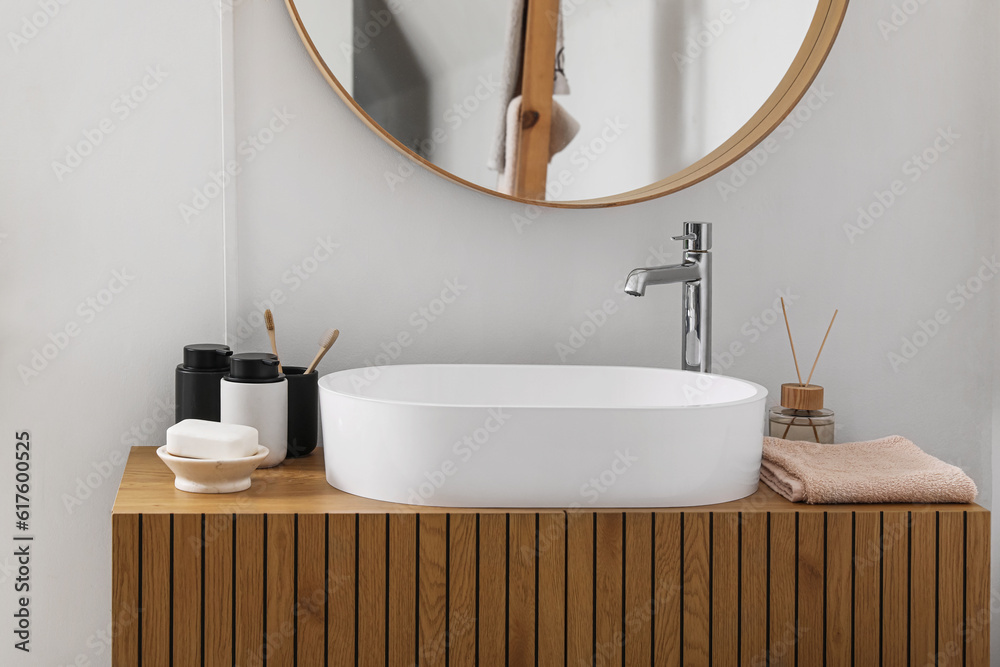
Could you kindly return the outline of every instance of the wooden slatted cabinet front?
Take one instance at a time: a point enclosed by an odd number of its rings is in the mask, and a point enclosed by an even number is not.
[[[148,448],[135,448],[127,466],[113,515],[113,665],[299,666],[342,665],[746,665],[987,665],[989,661],[989,513],[976,505],[803,507],[790,504],[764,489],[746,500],[709,507],[654,510],[451,510],[394,505],[348,496],[325,485],[321,454],[256,473],[251,491],[229,496],[200,496],[174,491],[171,477]]]

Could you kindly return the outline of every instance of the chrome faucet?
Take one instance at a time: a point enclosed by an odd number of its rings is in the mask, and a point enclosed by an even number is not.
[[[712,242],[712,224],[705,222],[684,222],[684,235],[672,238],[684,242],[683,260],[680,264],[657,267],[633,269],[628,276],[624,290],[628,294],[634,296],[644,296],[647,285],[682,283],[683,290],[682,313],[682,370],[705,372],[710,372],[712,360],[711,345],[712,321],[711,314],[712,268],[711,248]]]

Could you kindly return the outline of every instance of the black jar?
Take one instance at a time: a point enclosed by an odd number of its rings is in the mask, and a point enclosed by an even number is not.
[[[306,367],[284,366],[283,368],[288,384],[288,438],[287,457],[298,458],[309,455],[317,446],[319,413],[318,381],[319,373],[315,370],[309,374],[305,374]]]

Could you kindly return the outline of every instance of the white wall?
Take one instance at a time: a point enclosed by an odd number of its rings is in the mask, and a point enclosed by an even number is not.
[[[997,299],[994,283],[958,311],[947,296],[957,282],[969,280],[996,245],[996,9],[990,3],[929,2],[885,40],[876,22],[891,17],[892,2],[852,3],[841,37],[816,85],[828,98],[813,97],[809,120],[778,130],[775,153],[739,189],[719,194],[751,161],[676,196],[617,210],[535,211],[460,188],[406,164],[352,115],[314,69],[280,2],[244,1],[236,6],[237,144],[272,123],[282,129],[262,151],[244,154],[239,189],[238,285],[228,306],[229,334],[276,289],[284,301],[274,309],[285,356],[307,362],[323,328],[338,325],[344,333],[322,371],[362,365],[378,356],[402,330],[414,333],[414,343],[397,355],[400,362],[446,361],[561,362],[556,347],[609,297],[617,310],[568,363],[678,365],[678,292],[665,287],[628,301],[614,290],[629,268],[677,251],[668,238],[685,218],[717,221],[716,349],[743,342],[745,353],[722,370],[776,387],[794,374],[780,324],[754,338],[754,318],[767,318],[777,290],[789,287],[799,297],[789,309],[803,355],[815,350],[832,307],[842,310],[817,374],[840,418],[842,439],[906,433],[931,452],[970,471],[989,505]],[[172,397],[172,369],[183,343],[219,338],[223,330],[223,214],[220,196],[186,225],[179,211],[222,165],[219,17],[210,2],[70,3],[18,52],[0,44],[3,123],[0,127],[0,299],[3,375],[0,385],[0,431],[9,447],[15,430],[31,430],[34,449],[34,653],[27,657],[2,644],[0,665],[111,664],[98,635],[110,622],[110,511],[120,465],[70,514],[63,500],[126,448],[134,427],[142,444],[160,443],[167,424],[157,406]],[[51,163],[107,115],[117,129],[61,183]],[[905,194],[852,245],[842,229],[896,179],[904,180]],[[951,319],[897,374],[886,357],[941,308]],[[23,383],[16,369],[71,321],[81,330],[39,376]],[[118,121],[110,106],[157,64],[170,74],[127,119]],[[902,169],[909,156],[932,145],[938,128],[951,128],[961,136],[916,183]],[[77,310],[79,302],[100,295],[116,269],[137,277],[90,323]],[[37,9],[34,1],[13,0],[0,7],[4,35]],[[459,281],[461,297],[431,323],[419,309],[432,307],[449,280]],[[9,557],[0,556],[0,611],[13,612]],[[254,328],[239,349],[265,349],[263,328]],[[10,498],[13,461],[0,465],[4,498]],[[405,174],[390,190],[385,175]]]
[[[276,288],[286,301],[276,308],[284,354],[305,362],[324,328],[337,325],[343,334],[321,370],[328,371],[373,363],[384,353],[398,362],[561,362],[557,348],[608,298],[617,312],[566,362],[678,366],[678,289],[651,289],[644,299],[626,299],[616,289],[628,270],[678,250],[669,238],[686,218],[716,221],[715,347],[720,352],[738,343],[744,354],[717,369],[761,382],[773,391],[794,377],[785,334],[772,309],[780,290],[794,293],[789,311],[801,355],[814,355],[834,307],[841,311],[814,379],[827,387],[828,405],[838,411],[841,441],[904,433],[928,451],[967,470],[981,487],[980,502],[990,505],[994,320],[995,280],[970,301],[948,301],[954,287],[973,278],[996,241],[997,9],[987,2],[927,2],[884,38],[879,22],[892,22],[893,2],[852,3],[840,38],[810,94],[755,163],[749,158],[700,185],[658,201],[616,209],[585,211],[535,210],[463,189],[410,165],[357,121],[315,71],[279,3],[255,3],[237,8],[237,126],[241,135],[255,131],[273,106],[286,107],[297,116],[239,182],[240,301],[232,314],[244,316]],[[913,358],[894,370],[888,357],[940,310],[948,320]],[[864,233],[850,239],[844,229],[898,179],[900,196]],[[312,253],[318,236],[341,245],[295,290],[290,271]],[[420,312],[433,304],[450,279],[462,285],[461,296],[431,323]],[[911,172],[910,158],[935,144],[947,148],[926,171]],[[243,349],[266,347],[263,329],[258,328]],[[393,342],[401,331],[413,334],[413,344],[400,350]],[[949,128],[958,138],[937,141]]]
[[[173,417],[173,371],[184,343],[221,339],[224,333],[223,250],[221,197],[186,223],[178,206],[194,199],[193,188],[203,188],[222,157],[221,110],[220,20],[218,11],[202,0],[173,0],[168,3],[74,2],[52,3],[59,11],[15,51],[9,37],[41,10],[34,0],[8,0],[0,5],[0,82],[0,342],[0,433],[2,437],[0,476],[5,519],[0,536],[0,612],[5,620],[0,665],[109,665],[111,507],[129,444],[159,444]],[[14,432],[30,430],[33,445],[31,603],[33,641],[30,655],[13,650],[14,576]],[[104,120],[104,129],[113,128],[71,173],[56,176],[52,162],[65,162],[66,147],[93,138]],[[37,375],[20,376],[19,366],[31,369],[35,351],[52,357]],[[143,99],[133,109],[118,100],[123,94]],[[160,71],[160,82],[147,78],[147,68]],[[132,92],[145,79],[151,90]],[[63,339],[67,327],[77,335]],[[113,280],[117,270],[126,280]]]

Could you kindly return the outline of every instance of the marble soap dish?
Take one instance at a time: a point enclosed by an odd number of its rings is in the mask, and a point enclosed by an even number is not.
[[[174,456],[167,452],[167,446],[162,446],[157,449],[157,454],[175,475],[175,486],[178,490],[194,493],[229,493],[242,491],[251,487],[250,475],[262,463],[269,453],[268,447],[258,446],[256,453],[251,456],[229,459],[199,459]]]

